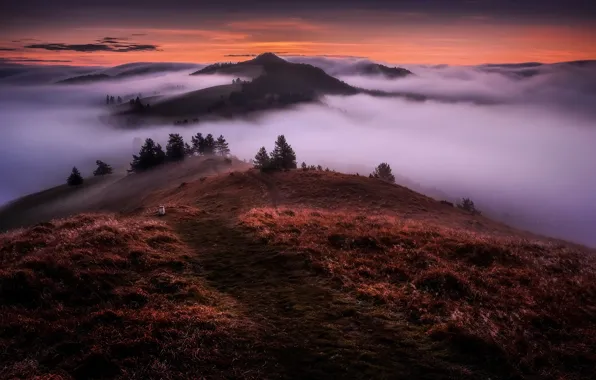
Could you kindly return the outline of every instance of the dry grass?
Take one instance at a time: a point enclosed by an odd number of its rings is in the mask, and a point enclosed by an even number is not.
[[[325,211],[310,209],[283,209],[261,208],[252,210],[241,217],[241,222],[270,244],[283,246],[286,251],[298,252],[307,257],[313,269],[325,273],[361,297],[375,300],[391,311],[404,312],[411,323],[424,326],[430,337],[445,344],[458,360],[473,360],[505,376],[538,376],[542,378],[560,378],[577,379],[590,377],[596,370],[596,262],[579,248],[544,241],[497,237],[436,227],[421,223],[401,220],[393,216],[370,216],[357,212]]]
[[[199,373],[207,377],[221,377],[262,378],[260,365],[263,359],[257,346],[244,335],[256,334],[251,321],[232,312],[233,302],[205,286],[198,277],[187,248],[165,223],[150,219],[118,219],[110,215],[81,215],[0,235],[0,378],[99,378],[189,378]]]

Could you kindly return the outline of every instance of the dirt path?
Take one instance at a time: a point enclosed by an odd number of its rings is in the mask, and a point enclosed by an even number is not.
[[[441,351],[427,340],[423,333],[407,325],[402,318],[366,301],[356,299],[342,290],[329,279],[312,271],[303,255],[284,251],[260,241],[255,240],[231,219],[207,212],[205,216],[174,222],[182,238],[196,250],[196,266],[212,287],[237,299],[244,312],[260,325],[266,340],[265,344],[271,351],[272,363],[267,363],[280,374],[271,377],[306,379],[341,378],[357,379],[462,378],[461,373],[454,373],[450,364],[441,359]]]

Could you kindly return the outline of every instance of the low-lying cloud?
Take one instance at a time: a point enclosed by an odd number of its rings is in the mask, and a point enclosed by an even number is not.
[[[153,137],[164,145],[169,132],[181,133],[187,139],[197,132],[223,134],[228,140],[233,153],[242,158],[252,158],[260,146],[271,147],[277,135],[284,133],[296,151],[298,160],[366,175],[381,160],[390,163],[395,173],[408,178],[430,192],[451,200],[470,196],[485,213],[523,228],[596,246],[596,150],[592,148],[596,137],[596,114],[588,105],[596,103],[595,72],[593,68],[562,65],[539,66],[540,73],[529,77],[519,77],[475,67],[433,67],[409,66],[416,76],[395,80],[357,76],[339,77],[349,83],[365,88],[422,94],[436,100],[417,102],[396,98],[376,98],[366,95],[347,97],[325,97],[322,105],[307,105],[291,110],[268,113],[255,121],[241,120],[203,123],[186,127],[160,125],[145,129],[121,130],[102,124],[99,119],[105,112],[105,94],[124,95],[130,92],[171,94],[230,82],[231,78],[212,76],[188,76],[186,72],[120,82],[73,86],[4,87],[0,94],[0,134],[0,170],[3,180],[0,189],[0,203],[49,186],[63,183],[74,165],[88,175],[93,169],[95,160],[101,159],[122,170],[129,165],[134,137]],[[326,70],[342,71],[340,65],[351,64],[354,60],[327,60]],[[502,67],[505,71],[520,68]]]

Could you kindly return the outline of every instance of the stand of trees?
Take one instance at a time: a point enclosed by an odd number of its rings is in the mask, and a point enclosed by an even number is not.
[[[131,168],[131,171],[140,172],[151,168],[160,165],[165,162],[166,155],[162,148],[160,144],[156,144],[153,139],[149,138],[145,140],[144,146],[143,144],[138,155],[133,155],[133,160],[130,164]]]
[[[290,144],[287,141],[284,135],[279,135],[275,143],[273,151],[269,154],[267,152],[265,147],[261,147],[254,159],[254,166],[262,171],[287,170],[297,168],[296,155]]]
[[[226,158],[230,153],[229,145],[222,134],[215,140],[212,134],[203,137],[202,133],[198,133],[191,138],[191,144],[186,143],[180,134],[169,134],[169,138],[164,152],[160,144],[155,143],[153,139],[146,139],[138,154],[133,156],[133,160],[131,163],[131,172],[140,172],[160,165],[166,162],[180,161],[192,156],[201,156],[218,155]]]
[[[114,104],[121,104],[123,101],[121,97],[119,95],[116,99],[115,97],[108,94],[107,96],[106,94],[106,103],[107,105]]]

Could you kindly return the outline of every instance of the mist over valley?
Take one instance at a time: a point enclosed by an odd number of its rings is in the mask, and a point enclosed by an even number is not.
[[[19,72],[0,77],[1,150],[0,170],[3,180],[0,189],[0,203],[6,203],[21,196],[63,183],[71,168],[75,166],[88,176],[98,159],[108,162],[123,174],[137,148],[132,146],[135,138],[153,138],[164,146],[169,133],[180,133],[187,142],[197,132],[223,134],[230,144],[233,154],[241,159],[251,160],[259,148],[283,133],[297,152],[298,161],[367,176],[379,162],[389,162],[400,183],[439,199],[456,200],[469,196],[486,215],[521,228],[590,245],[596,245],[596,177],[594,173],[596,130],[596,62],[551,64],[456,66],[405,65],[407,73],[392,78],[368,60],[281,56],[280,60],[313,65],[350,88],[414,95],[419,98],[383,96],[362,92],[351,95],[317,93],[316,99],[251,113],[216,117],[197,114],[196,121],[186,111],[178,117],[173,106],[179,99],[195,99],[184,110],[204,107],[199,98],[188,96],[212,88],[227,88],[238,78],[248,83],[258,76],[252,63],[249,71],[232,71],[236,76],[214,72],[207,75],[189,75],[209,66],[196,64],[133,64],[110,68],[91,69],[72,67],[67,69],[52,67],[20,67]],[[174,111],[161,118],[142,117],[133,127],[108,122],[139,95],[152,109]],[[124,105],[106,105],[106,95],[122,97]],[[382,67],[402,67],[384,63]],[[230,92],[223,92],[227,103]]]

